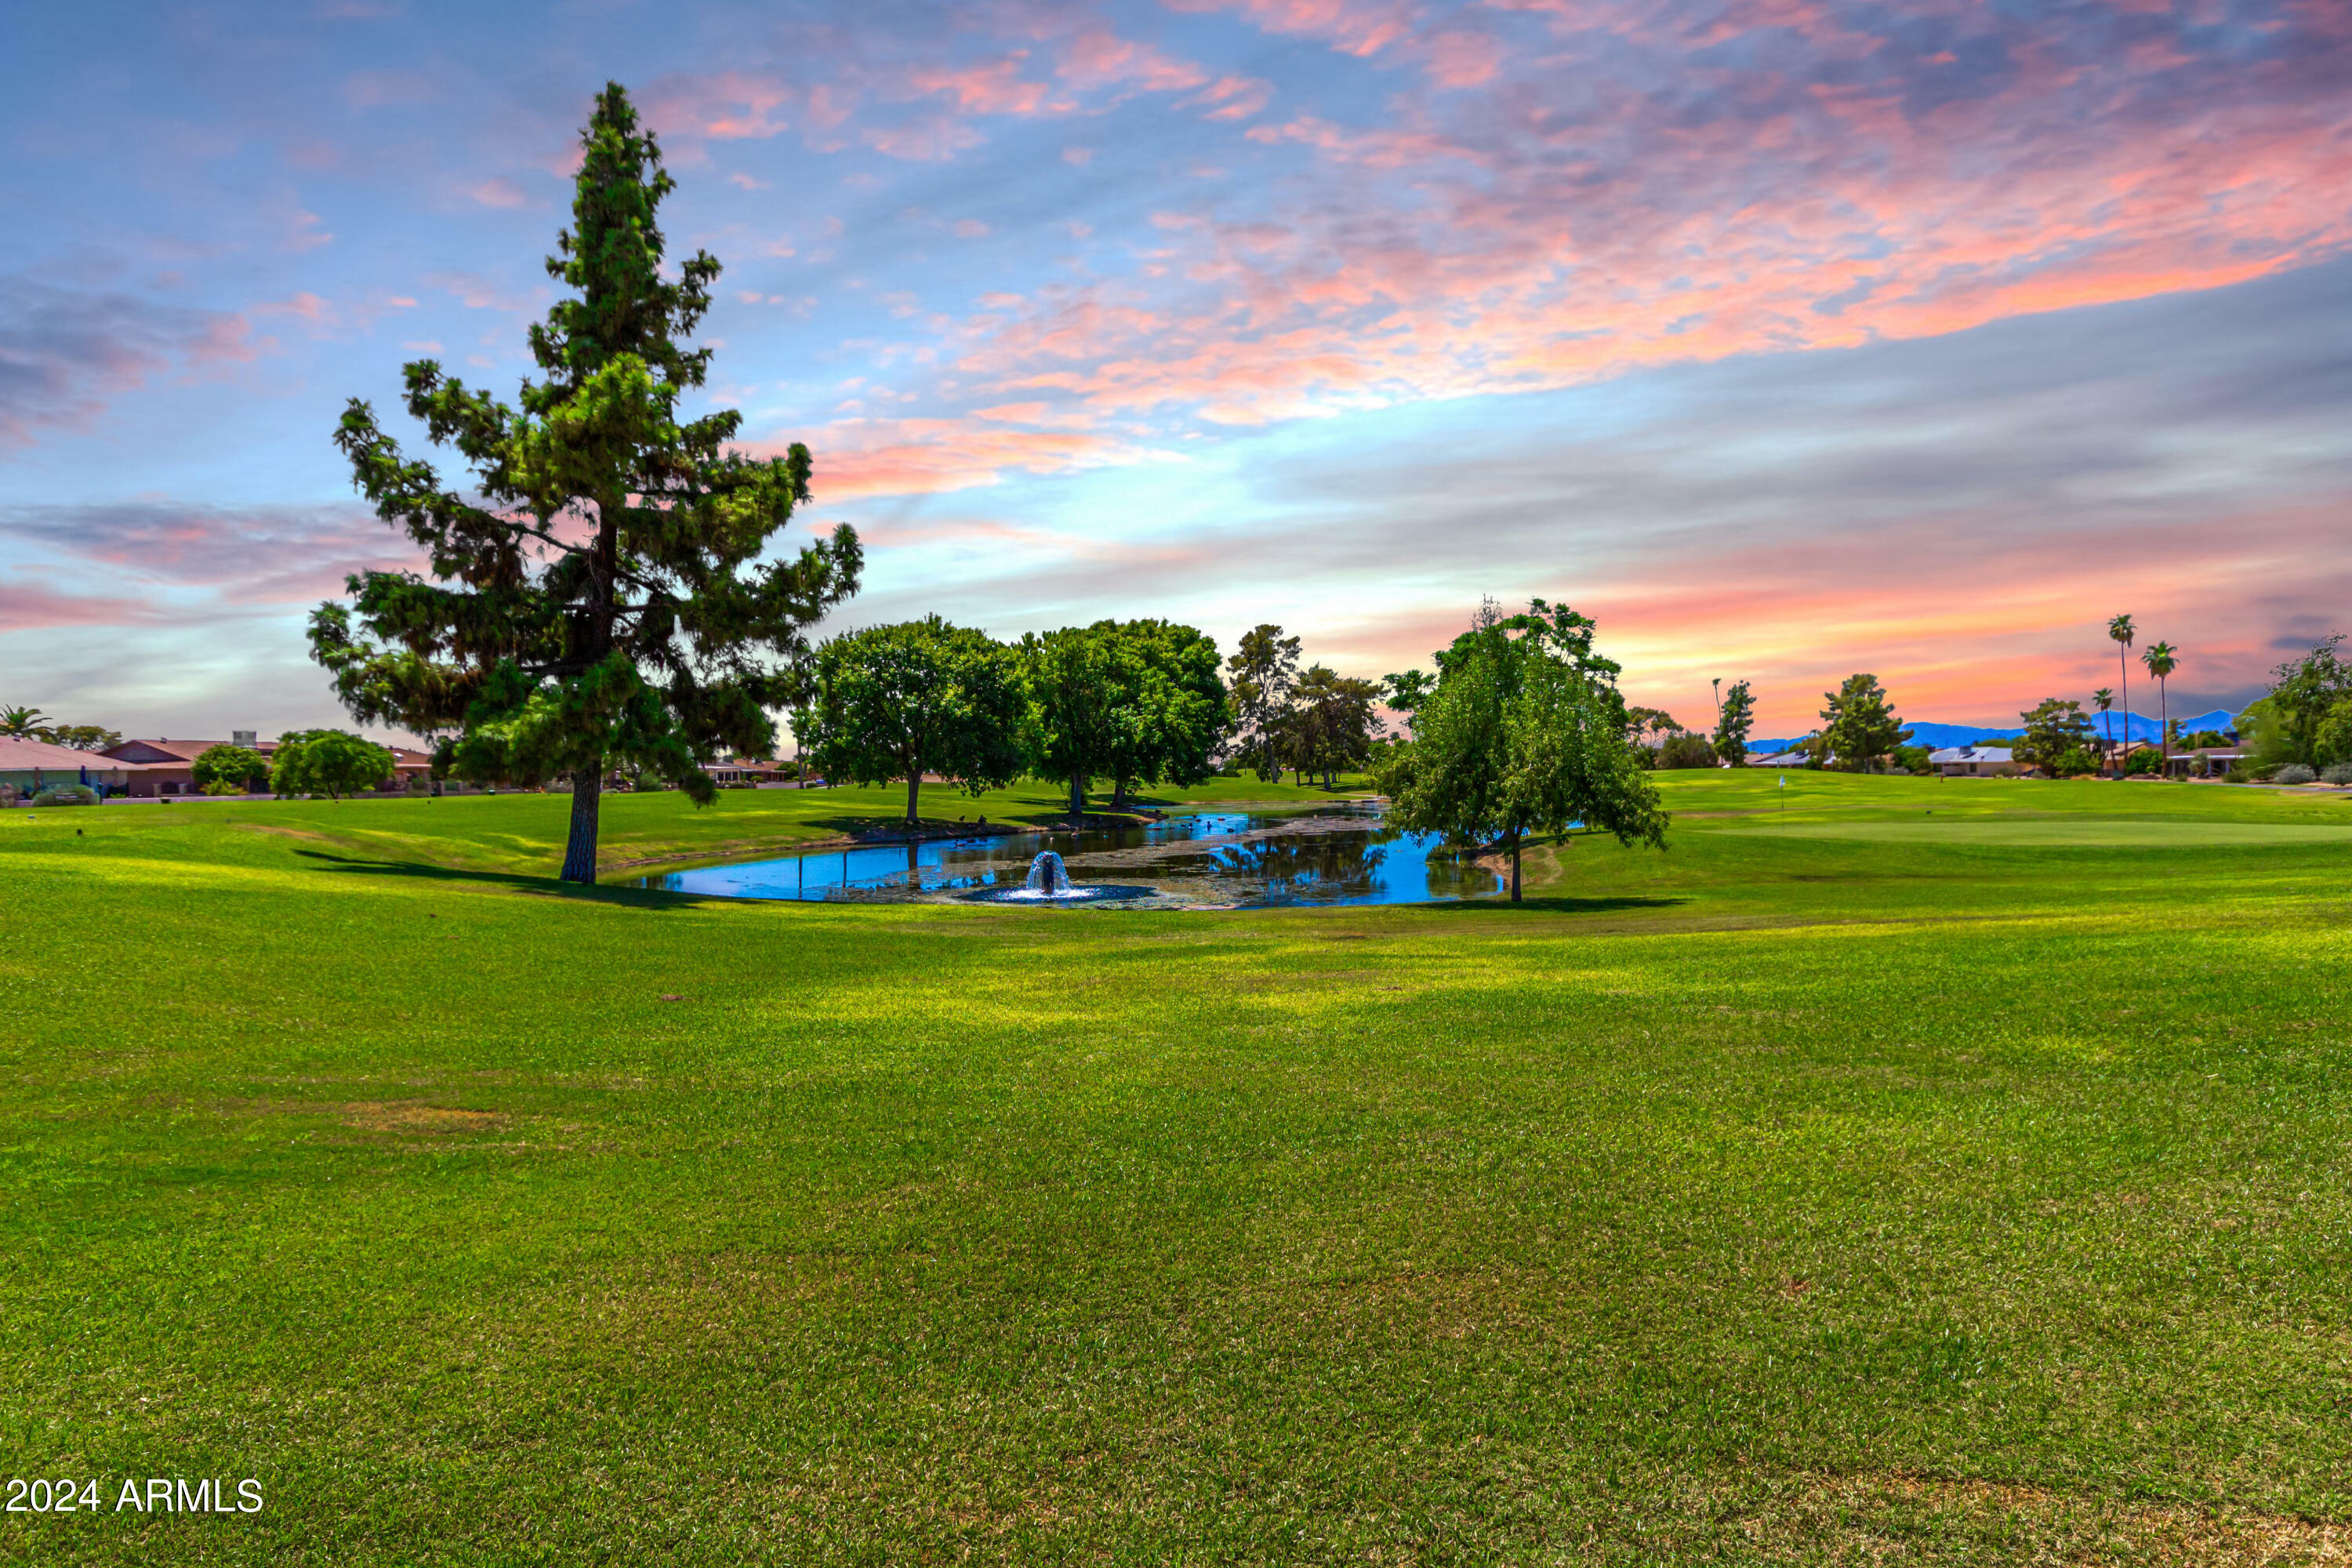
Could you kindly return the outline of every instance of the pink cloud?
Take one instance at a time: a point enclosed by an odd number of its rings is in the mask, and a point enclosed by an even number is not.
[[[490,178],[467,188],[467,195],[482,205],[497,208],[519,208],[530,205],[529,198],[520,186],[504,178]]]
[[[818,459],[812,488],[821,504],[879,496],[938,493],[997,483],[1010,470],[1038,474],[1059,473],[1115,460],[1121,448],[1110,438],[1080,431],[1025,429],[941,418],[845,419],[807,438]],[[768,456],[768,447],[754,443],[748,450]]]
[[[1209,79],[1209,73],[1196,64],[1171,57],[1150,45],[1120,38],[1103,28],[1090,28],[1069,41],[1063,53],[1057,73],[1066,83],[1082,89],[1129,84],[1148,91],[1173,92],[1195,88]]]
[[[1219,78],[1200,91],[1181,100],[1182,106],[1203,108],[1212,121],[1236,121],[1249,118],[1261,111],[1273,98],[1273,84],[1260,79],[1234,76]]]
[[[1311,151],[1318,165],[1292,194],[1240,214],[1218,205],[1152,215],[1167,242],[1142,254],[1136,277],[1093,286],[1082,313],[1059,286],[969,323],[955,366],[989,387],[1075,393],[1101,411],[1189,410],[1217,421],[1261,421],[1371,402],[1558,386],[1649,365],[1948,333],[2002,318],[2239,283],[2352,247],[2352,214],[2335,195],[2352,183],[2352,112],[2312,68],[2224,65],[2207,92],[2132,97],[2152,54],[2108,51],[2073,59],[2056,31],[2010,39],[2013,68],[1959,92],[1920,96],[1911,79],[1948,49],[1898,61],[1822,8],[1793,0],[1745,0],[1707,16],[1708,47],[1748,30],[1805,38],[1835,69],[1733,71],[1696,52],[1682,8],[1560,7],[1566,56],[1507,58],[1366,21],[1404,13],[1325,5],[1244,7],[1255,21],[1392,47],[1478,88],[1397,102],[1385,118],[1349,126],[1309,113],[1246,132],[1253,142]],[[1721,111],[1695,119],[1685,106],[1704,89]],[[1641,69],[1601,68],[1631,47]]]
[[[1626,666],[1626,692],[1691,724],[1711,712],[1711,678],[1751,680],[1759,700],[1758,736],[1794,735],[1819,727],[1822,694],[1857,669],[1876,673],[1906,718],[2016,727],[2015,715],[2050,695],[2085,702],[2093,688],[2116,684],[2115,647],[2103,635],[2105,606],[2131,606],[2140,623],[2187,649],[2182,672],[2173,680],[2173,716],[2183,716],[2183,693],[2257,688],[2284,654],[2272,639],[2284,604],[2342,603],[2352,589],[2352,566],[2335,566],[2327,547],[2352,494],[2322,500],[2129,530],[2085,529],[2055,518],[2036,542],[1995,552],[1954,551],[1942,542],[1992,529],[2010,539],[2011,520],[1947,516],[1818,539],[1657,550],[1626,569],[1532,583],[1528,591],[1568,601],[1599,621],[1601,647]],[[1332,628],[1330,634],[1362,668],[1378,673],[1419,667],[1463,628],[1468,605]],[[2133,667],[2133,710],[2152,716],[2158,706]],[[2098,584],[2096,602],[2084,600],[2083,584]],[[1932,562],[1932,588],[1920,584]]]
[[[1069,105],[1050,99],[1050,84],[1024,78],[1021,74],[1026,64],[1026,52],[1019,51],[1007,57],[978,65],[927,68],[911,72],[908,81],[919,93],[948,98],[957,109],[968,113],[1022,116],[1066,111]]]
[[[0,627],[9,632],[26,632],[76,626],[125,626],[163,618],[159,607],[150,602],[117,598],[88,597],[61,594],[37,584],[18,580],[0,582]]]
[[[85,430],[102,416],[114,398],[176,371],[214,375],[255,359],[268,344],[256,341],[246,315],[163,304],[126,292],[78,290],[20,276],[0,287],[0,447],[33,445],[44,430]]]
[[[1264,31],[1318,39],[1342,52],[1366,58],[1407,37],[1412,29],[1412,7],[1391,0],[1169,0],[1171,8],[1182,11],[1230,10]]]

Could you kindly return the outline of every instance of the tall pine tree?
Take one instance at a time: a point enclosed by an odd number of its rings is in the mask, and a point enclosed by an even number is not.
[[[467,386],[427,359],[405,366],[406,406],[437,445],[453,447],[474,472],[468,489],[447,489],[432,466],[405,457],[364,400],[351,401],[335,437],[363,494],[426,553],[428,574],[369,572],[347,580],[354,605],[323,604],[310,619],[311,648],[354,718],[439,737],[439,763],[461,778],[530,784],[568,773],[573,795],[563,880],[594,882],[601,780],[623,762],[677,784],[701,804],[716,794],[701,765],[723,753],[768,755],[776,742],[769,710],[787,704],[808,650],[805,628],[856,591],[863,556],[847,525],[782,561],[760,557],[809,492],[811,456],[802,444],[764,461],[727,450],[742,420],[733,409],[680,421],[681,395],[704,384],[711,350],[683,348],[707,310],[720,264],[698,251],[667,281],[656,209],[675,185],[622,87],[608,83],[584,132],[572,217],[546,268],[572,290],[529,335],[542,380],[523,382],[517,407]]]

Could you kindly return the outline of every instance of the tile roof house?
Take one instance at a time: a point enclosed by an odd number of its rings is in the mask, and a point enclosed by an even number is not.
[[[1935,751],[1930,753],[1928,762],[1943,777],[2014,775],[2022,770],[2014,760],[2011,747],[1969,745]]]
[[[129,792],[135,798],[170,797],[200,794],[192,775],[194,763],[205,752],[225,744],[242,745],[268,758],[277,750],[278,742],[247,738],[250,732],[242,732],[236,741],[199,740],[127,740],[101,754],[137,765],[137,773],[130,782]],[[393,793],[406,786],[412,779],[429,775],[431,755],[403,747],[385,747],[393,753],[394,772],[384,793]]]
[[[234,742],[214,740],[132,740],[108,748],[103,755],[141,765],[141,774],[131,784],[130,794],[138,799],[200,794],[193,779],[193,764],[205,751]],[[274,742],[251,746],[266,755]]]
[[[146,770],[143,763],[110,757],[107,753],[81,751],[35,741],[0,737],[0,783],[14,786],[19,794],[28,794],[51,784],[78,784],[114,790],[134,787],[130,781]]]

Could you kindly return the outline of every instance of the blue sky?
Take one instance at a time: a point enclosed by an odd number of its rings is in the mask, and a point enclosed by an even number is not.
[[[1423,663],[1484,597],[1564,599],[1597,616],[1634,698],[1700,720],[1712,676],[1754,680],[1766,733],[1802,731],[1827,685],[1870,668],[1915,717],[1987,721],[2115,679],[2104,621],[2119,610],[2184,649],[2174,711],[2242,702],[2272,663],[2339,626],[2352,457],[2352,12],[2317,4],[1355,4],[1350,0],[1187,0],[1176,5],[432,5],[17,7],[0,26],[8,226],[0,236],[0,698],[135,732],[205,734],[333,721],[327,686],[303,656],[302,616],[352,569],[403,563],[400,542],[357,502],[328,437],[347,396],[391,405],[408,358],[512,389],[591,93],[620,79],[660,132],[680,188],[665,215],[675,251],[708,247],[723,261],[712,401],[742,407],[754,446],[805,439],[818,458],[814,527],[852,521],[872,543],[866,587],[843,625],[938,611],[1003,636],[1108,615],[1177,616],[1220,637],[1273,618],[1350,674]]]

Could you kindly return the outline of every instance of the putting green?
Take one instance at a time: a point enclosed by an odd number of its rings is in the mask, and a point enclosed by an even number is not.
[[[2352,844],[2352,826],[2176,819],[2059,818],[1990,818],[1923,815],[1912,819],[1765,823],[1717,829],[1756,835],[1815,839],[1829,838],[1976,847],[2008,846],[2105,847],[2139,847],[2189,848],[2269,846],[2316,842]]]

